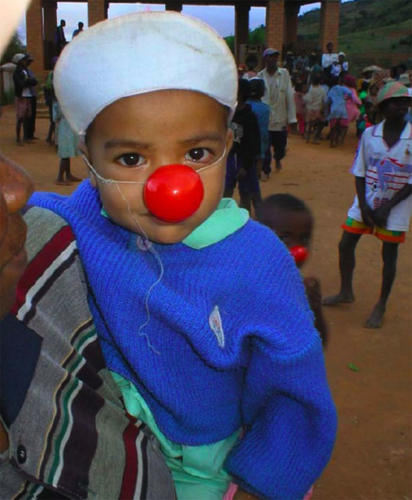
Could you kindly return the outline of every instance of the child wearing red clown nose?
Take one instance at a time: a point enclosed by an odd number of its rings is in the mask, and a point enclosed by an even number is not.
[[[313,217],[310,210],[303,201],[290,194],[279,193],[270,196],[263,200],[256,214],[258,221],[272,229],[278,237],[282,240],[289,250],[298,268],[302,267],[309,255],[309,251],[312,237],[313,223]],[[320,281],[315,277],[305,277],[303,281],[308,299],[310,305],[315,317],[315,325],[321,336],[323,344],[326,345],[328,337],[328,329],[322,312],[321,293]]]
[[[233,140],[229,124],[236,106],[238,71],[228,46],[209,26],[184,15],[169,11],[138,13],[95,24],[65,47],[54,71],[54,86],[63,114],[82,139],[81,150],[91,175],[69,198],[37,192],[30,203],[65,220],[73,233],[85,278],[88,305],[105,361],[121,391],[127,413],[145,423],[160,443],[160,448],[173,477],[178,500],[221,500],[231,482],[239,486],[234,498],[302,499],[328,462],[335,441],[336,414],[326,378],[321,342],[315,328],[300,276],[284,245],[266,228],[252,220],[232,199],[222,199],[227,156]]]

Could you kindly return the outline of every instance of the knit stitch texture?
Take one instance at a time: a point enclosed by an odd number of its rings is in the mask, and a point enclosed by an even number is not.
[[[145,300],[149,289],[159,276],[159,265],[153,255],[133,244],[135,235],[100,215],[101,205],[97,191],[86,180],[70,198],[53,194],[37,193],[30,199],[32,203],[51,210],[67,220],[74,232],[83,265],[104,321],[93,300],[89,301],[108,367],[133,382],[150,407],[159,427],[169,439],[186,445],[198,445],[217,442],[243,426],[245,434],[226,459],[226,468],[245,489],[269,499],[301,499],[328,462],[333,446],[336,430],[336,413],[327,383],[320,337],[313,325],[313,317],[307,302],[301,278],[286,248],[270,230],[252,221],[221,241],[200,250],[195,250],[181,243],[170,245],[154,244],[164,266],[164,277],[153,290],[149,300],[151,318],[141,337],[137,333],[146,320]]]

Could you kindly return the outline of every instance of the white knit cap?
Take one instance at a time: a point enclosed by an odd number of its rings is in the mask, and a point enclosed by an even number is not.
[[[158,90],[177,89],[197,91],[206,94],[232,110],[236,108],[237,92],[237,69],[232,55],[226,43],[212,28],[196,19],[171,11],[159,12],[142,12],[119,17],[96,24],[79,36],[74,38],[64,49],[56,65],[54,73],[54,89],[64,115],[76,133],[83,135],[98,113],[112,103],[122,98]]]

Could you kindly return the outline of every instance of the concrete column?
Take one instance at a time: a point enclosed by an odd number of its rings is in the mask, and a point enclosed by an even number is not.
[[[285,6],[285,43],[289,46],[291,45],[295,48],[297,40],[298,30],[298,17],[300,5],[297,3],[287,2]]]
[[[326,46],[328,42],[332,42],[334,45],[334,53],[338,50],[339,22],[340,0],[323,0],[321,6],[320,44],[324,53],[326,50]]]
[[[90,26],[104,20],[108,17],[108,0],[88,0],[88,26]]]
[[[26,12],[26,24],[27,46],[27,52],[31,54],[34,60],[30,67],[37,76],[40,76],[44,69],[44,64],[45,60],[44,55],[43,32],[43,23],[42,0],[32,0]]]
[[[284,42],[285,14],[285,0],[268,0],[266,10],[266,46],[277,49],[282,52]]]
[[[51,66],[51,59],[56,55],[55,36],[56,31],[57,27],[57,1],[49,1],[44,3],[43,13],[44,15],[43,19],[44,23],[44,46],[45,68],[50,70]]]
[[[182,11],[182,1],[176,0],[168,0],[170,1],[166,1],[165,6],[166,10],[168,10],[180,12]]]
[[[249,32],[249,17],[250,5],[246,4],[235,4],[235,57],[238,63],[240,60],[240,44],[248,44]]]

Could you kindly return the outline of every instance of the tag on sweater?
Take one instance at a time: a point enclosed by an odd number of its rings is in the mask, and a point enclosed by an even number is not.
[[[223,349],[225,346],[225,340],[222,322],[218,306],[216,305],[213,309],[209,317],[209,323],[210,327],[214,333],[216,338],[218,342],[219,347]]]

